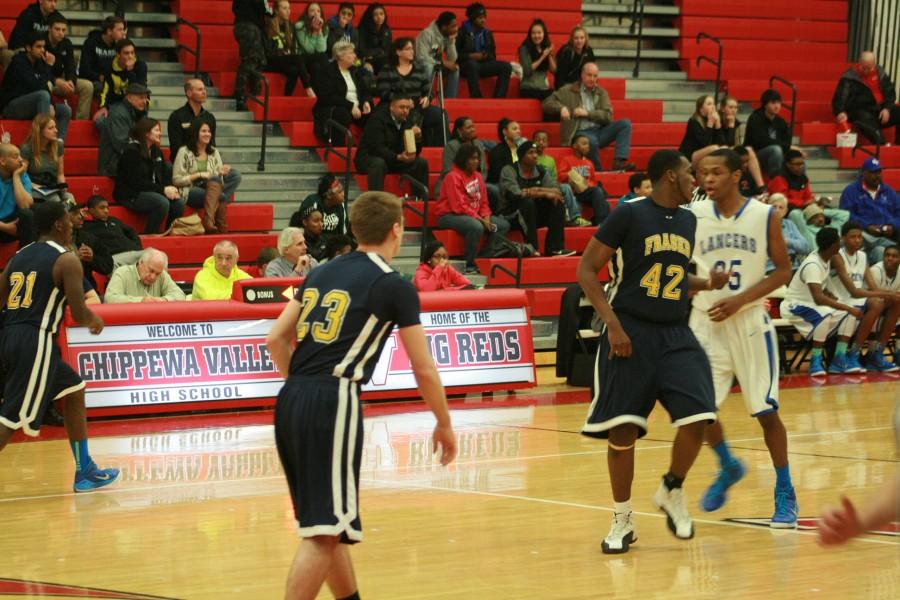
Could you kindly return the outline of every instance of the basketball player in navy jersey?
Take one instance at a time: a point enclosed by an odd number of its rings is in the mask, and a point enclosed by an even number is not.
[[[578,280],[604,324],[595,365],[593,399],[582,434],[608,440],[607,458],[614,501],[613,526],[601,545],[603,553],[624,553],[637,539],[630,500],[636,439],[647,434],[647,419],[658,398],[678,430],[673,447],[670,466],[652,500],[668,517],[667,526],[678,539],[690,539],[694,532],[681,487],[702,445],[704,428],[716,419],[712,380],[708,360],[686,323],[690,291],[720,287],[728,281],[727,273],[715,272],[706,280],[688,274],[697,220],[691,212],[680,207],[691,200],[694,182],[690,162],[675,150],[660,150],[651,157],[648,170],[653,186],[652,195],[619,204],[590,241],[578,266]],[[611,281],[606,292],[596,277],[615,256],[610,268]]]
[[[64,203],[46,202],[35,206],[35,222],[41,239],[21,249],[10,261],[0,279],[0,306],[5,307],[0,352],[6,373],[3,402],[0,406],[0,451],[4,448],[15,431],[21,429],[29,436],[37,436],[43,416],[52,401],[63,400],[65,425],[76,464],[74,492],[90,492],[113,483],[119,477],[118,469],[99,469],[88,453],[84,382],[62,358],[55,338],[67,303],[76,322],[97,335],[103,330],[103,320],[85,306],[81,260],[67,248],[72,244],[72,226]]]
[[[286,599],[314,599],[325,581],[337,599],[359,599],[348,546],[362,540],[358,503],[358,484],[363,438],[359,388],[371,378],[382,349],[396,325],[423,398],[438,420],[432,438],[444,466],[456,456],[456,444],[443,389],[420,323],[419,298],[413,286],[387,264],[399,251],[403,234],[402,207],[398,197],[381,191],[361,194],[350,207],[350,223],[359,245],[358,250],[338,257],[312,271],[277,320],[266,341],[271,356],[286,382],[278,397],[275,412],[276,445],[286,474],[301,540],[288,577]]]
[[[740,155],[729,149],[718,149],[700,162],[700,182],[710,200],[693,203],[692,210],[697,218],[697,244],[694,254],[698,275],[716,268],[727,270],[730,276],[729,284],[720,290],[700,292],[694,300],[690,325],[709,358],[713,373],[717,407],[728,396],[734,377],[739,382],[748,412],[761,426],[776,474],[773,515],[769,525],[774,528],[794,528],[797,524],[797,499],[790,477],[787,434],[778,412],[779,368],[777,340],[771,320],[762,301],[791,280],[791,266],[782,232],[781,218],[770,206],[743,196],[740,189],[742,170]],[[715,511],[725,503],[727,490],[744,476],[745,468],[730,452],[721,423],[717,422],[706,429],[706,440],[720,459],[721,471],[702,499],[701,506],[705,511]],[[766,264],[770,258],[776,269],[766,274]]]

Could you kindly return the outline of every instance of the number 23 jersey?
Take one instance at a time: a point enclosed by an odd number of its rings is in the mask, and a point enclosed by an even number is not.
[[[696,225],[696,218],[689,210],[682,208],[671,209],[658,205],[649,196],[619,204],[595,234],[597,240],[617,251],[609,266],[611,280],[607,289],[608,299],[614,311],[630,315],[649,322],[666,323],[684,322],[688,308],[688,267],[693,248]]]

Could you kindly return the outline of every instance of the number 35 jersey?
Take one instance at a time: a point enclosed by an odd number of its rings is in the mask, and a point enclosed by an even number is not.
[[[297,325],[298,344],[292,356],[290,373],[304,375],[329,375],[366,383],[371,377],[382,350],[395,325],[402,328],[420,323],[419,297],[414,287],[375,253],[351,252],[330,261],[312,270],[294,297],[303,305]]]
[[[713,200],[695,202],[690,208],[697,218],[696,239],[693,259],[697,266],[697,275],[706,278],[711,270],[718,268],[732,273],[730,280],[721,290],[699,292],[693,301],[694,308],[705,312],[721,299],[738,294],[754,285],[766,276],[766,266],[769,258],[768,243],[768,233],[772,206],[748,198],[742,208],[730,218],[721,217]],[[750,306],[761,305],[762,300],[744,305],[740,310],[745,310]]]
[[[694,243],[696,218],[689,210],[682,208],[671,209],[656,204],[649,196],[620,203],[594,235],[597,240],[617,251],[609,266],[611,280],[607,289],[608,299],[615,312],[627,314],[648,322],[667,323],[683,322],[686,316],[689,302],[687,286],[688,282],[688,267]]]
[[[67,250],[53,241],[31,243],[16,253],[10,261],[6,269],[9,291],[3,322],[5,328],[17,325],[29,325],[51,334],[55,334],[64,313],[66,299],[64,291],[54,283],[53,272],[55,263]]]

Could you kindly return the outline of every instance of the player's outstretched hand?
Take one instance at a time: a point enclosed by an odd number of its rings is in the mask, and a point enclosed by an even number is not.
[[[623,329],[620,323],[615,321],[608,324],[607,328],[608,332],[608,337],[610,348],[609,358],[627,358],[631,356],[632,352],[632,345],[630,339]]]
[[[855,507],[847,497],[843,496],[841,500],[842,504],[841,508],[831,507],[826,508],[819,523],[818,540],[819,544],[824,546],[839,545],[862,533]]]
[[[457,454],[457,446],[456,437],[451,425],[436,425],[432,436],[433,442],[433,452],[437,453],[439,450],[441,454],[440,459],[441,466],[446,466],[456,458]]]
[[[91,334],[96,335],[100,334],[104,328],[104,323],[101,317],[95,314],[92,314],[92,317],[88,327]]]

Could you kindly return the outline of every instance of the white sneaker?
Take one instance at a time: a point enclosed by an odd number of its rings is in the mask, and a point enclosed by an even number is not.
[[[692,520],[687,510],[683,490],[680,488],[669,490],[662,481],[659,487],[653,498],[654,504],[661,510],[667,514],[667,526],[678,539],[691,539],[694,534]]]
[[[630,545],[637,541],[637,537],[634,525],[633,512],[626,513],[614,513],[613,522],[610,531],[601,544],[602,552],[606,554],[618,554],[627,552]]]

